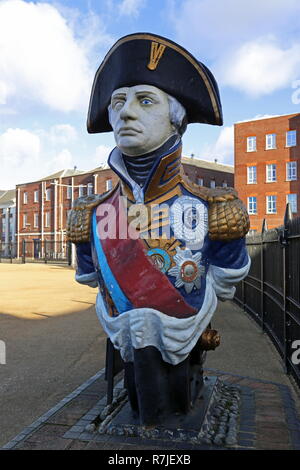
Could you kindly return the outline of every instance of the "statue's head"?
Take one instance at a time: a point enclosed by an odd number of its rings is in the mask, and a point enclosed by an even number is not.
[[[111,102],[108,108],[109,121],[113,130],[116,143],[120,150],[127,155],[134,156],[142,155],[150,152],[158,148],[164,143],[173,135],[182,135],[186,128],[186,113],[184,107],[174,98],[155,86],[144,84],[128,87],[122,87],[117,89],[112,93]]]
[[[212,74],[205,65],[198,61],[187,51],[177,44],[165,38],[147,33],[136,33],[122,38],[110,49],[96,73],[91,94],[87,125],[88,132],[93,133],[113,131],[118,146],[124,153],[134,156],[149,152],[160,146],[174,133],[182,135],[188,123],[196,122],[217,125],[222,125],[222,111],[217,83]]]

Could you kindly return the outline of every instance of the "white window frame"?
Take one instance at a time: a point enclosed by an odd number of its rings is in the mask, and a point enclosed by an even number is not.
[[[277,165],[273,163],[271,164],[266,164],[266,182],[270,183],[271,182],[276,182],[277,180]]]
[[[46,228],[50,227],[50,212],[45,212],[45,227],[48,227]]]
[[[93,183],[88,183],[87,188],[87,195],[92,195],[93,193]]]
[[[28,220],[27,214],[23,214],[23,228],[26,228],[27,224],[27,220]]]
[[[286,194],[286,202],[290,204],[290,206],[292,213],[297,213],[298,211],[297,207],[298,205],[298,194],[296,193]],[[292,201],[289,200],[291,196],[295,196],[291,199],[295,199]]]
[[[82,185],[79,185],[79,197],[85,196],[84,195],[84,185],[80,184]]]
[[[222,183],[222,187],[227,188],[228,186],[228,185],[227,181],[223,181]]]
[[[71,199],[72,197],[72,187],[73,186],[69,185],[67,187],[67,199]]]
[[[51,199],[51,188],[47,188],[46,190],[45,199],[46,201],[50,201]]]
[[[213,179],[211,179],[210,182],[210,188],[215,188],[216,186],[216,181]]]
[[[252,152],[256,151],[256,136],[251,136],[247,137],[247,152]]]
[[[295,130],[291,130],[286,132],[286,147],[292,147],[297,145],[297,131]]]
[[[274,133],[270,134],[266,134],[266,150],[276,149],[276,134]]]
[[[34,228],[38,228],[39,226],[39,213],[34,213]]]
[[[248,214],[251,215],[256,215],[257,213],[257,197],[255,196],[249,196],[247,199],[247,204]]]
[[[247,184],[257,184],[257,169],[256,165],[252,165],[247,167]]]
[[[197,183],[199,186],[203,186],[204,180],[203,182],[203,178],[197,178]]]
[[[112,179],[107,179],[106,182],[106,191],[110,191],[112,188]]]
[[[277,212],[277,196],[275,195],[270,195],[266,196],[266,213],[269,214],[276,214]]]
[[[39,190],[35,190],[34,193],[34,203],[38,203],[39,201]]]
[[[28,204],[28,194],[29,193],[25,192],[23,194],[23,204]]]
[[[297,179],[297,161],[291,161],[286,163],[286,180],[289,181],[296,181]]]

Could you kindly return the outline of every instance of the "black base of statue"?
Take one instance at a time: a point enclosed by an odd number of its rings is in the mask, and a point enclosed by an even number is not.
[[[124,364],[125,372],[125,386],[127,390],[133,416],[139,424],[149,426],[163,424],[168,421],[169,417],[177,413],[183,414],[187,414],[194,404],[203,386],[202,352],[195,347],[191,354],[182,362],[177,365],[172,365],[162,360],[161,354],[155,347],[149,346],[143,349],[133,350],[134,362],[128,362]]]

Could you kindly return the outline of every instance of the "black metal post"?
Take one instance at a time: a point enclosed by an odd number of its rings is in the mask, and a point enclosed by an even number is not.
[[[261,247],[260,245],[261,251],[261,306],[260,304],[261,312],[261,325],[263,332],[264,330],[264,319],[265,315],[264,298],[264,234],[267,229],[267,226],[266,219],[264,219],[262,224],[261,237]]]
[[[72,262],[72,244],[69,240],[67,243],[67,255],[68,265],[71,266]]]
[[[283,289],[282,287],[283,295],[283,310],[284,320],[283,324],[284,326],[283,339],[284,343],[283,345],[284,365],[284,369],[285,373],[289,373],[289,366],[287,352],[288,348],[289,334],[288,326],[287,303],[287,290],[288,268],[288,259],[287,252],[289,243],[288,239],[289,229],[289,223],[292,218],[291,208],[289,202],[286,206],[286,209],[284,219],[284,228],[283,233],[280,240],[282,245],[283,251]]]
[[[24,238],[22,241],[22,263],[25,264],[26,260],[26,241]]]

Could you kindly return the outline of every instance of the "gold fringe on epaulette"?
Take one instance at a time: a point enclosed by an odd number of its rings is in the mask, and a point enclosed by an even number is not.
[[[246,209],[240,199],[235,198],[235,199],[218,202],[214,202],[209,205],[208,217],[209,223],[209,236],[211,240],[230,241],[244,237],[249,230],[250,226],[249,217]]]
[[[90,241],[91,224],[93,209],[96,207],[114,192],[117,186],[108,192],[100,195],[94,195],[82,197],[75,200],[73,204],[73,207],[68,216],[66,236],[67,240],[73,243],[82,243]]]

